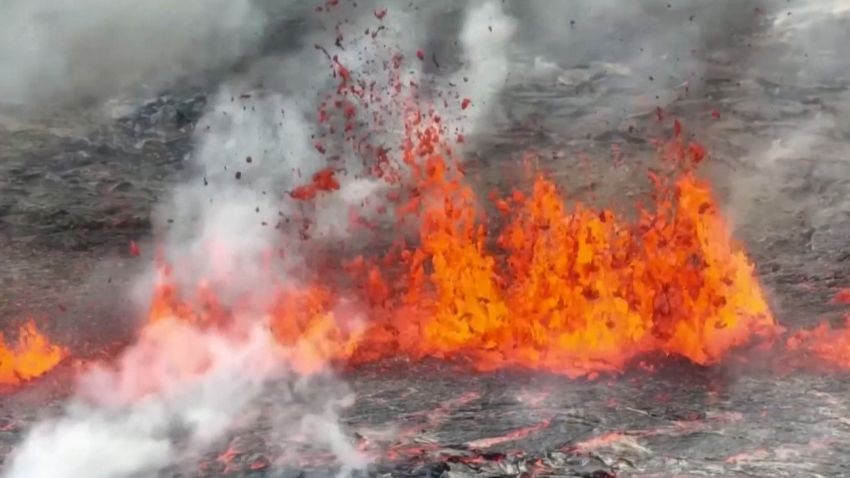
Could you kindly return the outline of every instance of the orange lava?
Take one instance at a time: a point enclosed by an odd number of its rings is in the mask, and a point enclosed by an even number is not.
[[[290,192],[290,196],[294,199],[299,200],[307,200],[315,198],[318,193],[323,192],[338,190],[340,186],[334,176],[334,172],[330,167],[316,173],[313,177],[311,183],[296,188]]]
[[[797,352],[817,359],[840,369],[850,370],[850,312],[845,317],[841,327],[831,327],[829,323],[824,322],[810,330],[798,331],[786,340],[786,347],[793,352]],[[850,305],[850,289],[842,289],[835,294],[834,303]]]
[[[481,371],[516,366],[578,377],[601,371],[620,371],[638,355],[652,352],[683,356],[698,364],[715,364],[731,349],[774,334],[778,330],[746,254],[734,246],[708,185],[693,176],[693,166],[705,157],[702,148],[684,142],[680,136],[658,150],[665,169],[650,176],[655,187],[651,205],[638,208],[636,220],[627,220],[608,210],[595,210],[580,203],[568,208],[554,182],[540,173],[527,193],[517,191],[495,204],[508,223],[494,230],[485,227],[500,220],[485,217],[447,141],[439,119],[424,121],[417,113],[408,123],[400,158],[409,178],[395,212],[400,224],[413,219],[419,226],[418,244],[389,252],[382,260],[361,258],[347,268],[357,286],[347,290],[316,286],[296,290],[281,288],[274,306],[268,311],[271,333],[283,345],[296,351],[291,357],[302,371],[311,372],[329,363],[356,364],[392,357],[462,359]],[[196,297],[180,296],[165,274],[153,298],[150,321],[172,316],[202,325],[226,324],[239,310],[223,310],[208,289],[201,287]],[[367,311],[366,323],[355,327],[336,311],[342,297],[357,296]]]
[[[471,441],[466,444],[470,449],[480,449],[487,448],[513,441],[524,439],[532,434],[545,429],[549,427],[551,423],[551,419],[546,419],[536,424],[519,429],[513,430],[502,436],[489,438],[485,438]]]
[[[67,351],[63,348],[50,342],[50,340],[39,331],[33,321],[29,321],[19,327],[17,343],[13,345],[6,343],[4,336],[0,332],[0,385],[17,385],[41,376],[55,367],[61,360],[67,356]]]
[[[789,337],[786,343],[789,350],[804,353],[843,369],[850,369],[850,318],[847,318],[842,328],[833,328],[827,323],[822,323],[813,329],[800,331]]]

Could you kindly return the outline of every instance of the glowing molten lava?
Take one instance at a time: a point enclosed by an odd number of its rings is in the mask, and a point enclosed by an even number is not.
[[[424,161],[422,187],[433,198],[423,212],[420,247],[414,253],[413,283],[422,284],[425,275],[430,286],[416,293],[417,309],[427,312],[415,353],[441,357],[458,356],[469,358],[477,368],[490,369],[514,365],[576,376],[599,370],[619,370],[636,355],[653,351],[682,355],[699,364],[716,363],[730,348],[745,344],[755,336],[772,334],[774,322],[745,254],[732,248],[728,228],[720,217],[708,186],[693,177],[689,162],[702,161],[702,149],[676,140],[661,151],[675,167],[672,180],[654,175],[654,203],[652,209],[640,209],[636,224],[620,220],[610,211],[594,211],[579,204],[568,210],[553,183],[539,175],[528,197],[516,191],[509,200],[499,201],[499,207],[514,219],[498,234],[500,250],[488,250],[484,245],[488,233],[476,219],[472,194],[456,167],[451,174],[438,149],[439,136],[433,126],[418,136],[417,153]]]
[[[21,326],[18,331],[17,341],[15,345],[8,344],[0,332],[0,384],[7,385],[16,385],[40,376],[54,368],[67,354],[66,350],[50,342],[47,337],[40,333],[33,321],[29,321]]]
[[[653,352],[683,356],[698,364],[717,363],[730,349],[775,333],[775,323],[745,254],[732,245],[729,231],[718,210],[708,185],[696,179],[691,170],[705,155],[699,146],[684,143],[679,136],[660,150],[665,170],[651,176],[654,188],[650,207],[638,207],[637,220],[624,220],[608,210],[596,211],[580,203],[568,208],[554,183],[540,174],[527,194],[518,191],[496,202],[496,207],[509,222],[496,230],[487,230],[484,224],[491,224],[479,209],[473,193],[444,139],[439,119],[426,123],[416,114],[408,124],[400,163],[406,167],[407,183],[396,211],[400,224],[414,217],[419,227],[419,244],[388,253],[381,265],[402,267],[377,267],[378,260],[359,259],[349,270],[358,285],[351,290],[332,291],[325,287],[308,287],[298,291],[282,289],[268,313],[272,334],[282,344],[295,349],[299,369],[310,372],[330,362],[355,364],[391,357],[465,359],[480,371],[516,366],[549,371],[575,377],[599,371],[618,371],[638,355]],[[195,299],[183,300],[165,276],[154,297],[150,320],[171,316],[206,325],[226,322],[239,311],[223,310],[204,287]],[[342,297],[358,296],[370,313],[365,328],[353,327],[334,311]]]
[[[831,327],[829,323],[822,323],[810,330],[802,330],[787,338],[786,345],[789,350],[796,352],[800,352],[841,369],[850,370],[850,313],[845,315],[842,327]],[[835,295],[834,302],[850,306],[850,289],[842,289]]]
[[[846,318],[842,328],[833,328],[827,323],[822,323],[810,330],[799,331],[787,339],[786,346],[792,351],[799,351],[842,369],[850,369],[850,318]]]

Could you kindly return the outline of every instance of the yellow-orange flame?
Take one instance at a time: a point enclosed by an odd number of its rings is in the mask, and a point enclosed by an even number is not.
[[[699,364],[715,363],[730,348],[742,345],[757,335],[771,335],[775,325],[752,268],[743,252],[732,247],[729,231],[719,214],[707,184],[697,181],[688,168],[672,181],[656,177],[653,210],[641,210],[637,225],[620,220],[610,211],[594,211],[579,204],[568,212],[554,184],[539,175],[529,198],[516,192],[509,203],[502,200],[500,209],[509,211],[513,219],[498,237],[507,266],[498,268],[497,253],[484,250],[485,230],[475,219],[471,192],[456,170],[449,179],[445,162],[430,144],[439,140],[434,127],[419,136],[418,155],[423,157],[425,176],[421,186],[437,199],[424,209],[420,247],[415,254],[413,275],[423,275],[423,264],[429,263],[433,297],[422,295],[422,309],[429,310],[421,346],[429,356],[462,355],[470,358],[481,369],[518,365],[578,376],[595,370],[617,370],[636,355],[655,350],[684,356]],[[696,161],[702,160],[702,149],[675,141],[663,151],[678,162],[690,156]]]
[[[360,284],[358,291],[370,312],[367,328],[352,328],[332,311],[341,295],[319,286],[296,291],[282,289],[269,313],[272,334],[280,343],[296,350],[294,359],[302,371],[313,371],[328,363],[360,363],[394,356],[462,358],[481,370],[515,366],[539,369],[575,377],[595,372],[620,370],[638,355],[650,352],[681,355],[698,364],[715,364],[731,349],[776,332],[777,328],[745,252],[733,246],[729,229],[719,212],[708,185],[694,177],[691,165],[703,159],[703,150],[678,138],[659,150],[668,167],[665,174],[652,175],[654,190],[652,207],[638,209],[638,220],[624,220],[608,210],[596,211],[580,203],[568,209],[555,184],[540,174],[528,195],[516,192],[496,204],[510,221],[498,231],[487,231],[472,191],[443,138],[439,120],[425,124],[416,114],[408,124],[402,159],[411,180],[407,202],[396,208],[401,220],[414,215],[420,223],[419,245],[386,257],[397,257],[403,273],[381,273],[376,261],[360,260],[353,269]],[[221,311],[203,288],[199,294],[201,307],[191,308],[167,281],[158,288],[151,309],[151,321],[167,315],[206,325],[227,322],[230,312]],[[488,246],[487,238],[497,238],[496,246]]]
[[[6,342],[3,336],[0,332],[0,384],[7,385],[16,385],[38,377],[53,369],[68,354],[65,349],[52,343],[47,337],[40,332],[33,321],[29,321],[20,326],[17,336],[17,343],[13,345]]]

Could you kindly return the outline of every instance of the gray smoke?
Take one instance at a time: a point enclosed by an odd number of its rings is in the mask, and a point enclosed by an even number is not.
[[[850,132],[842,120],[850,111],[850,96],[847,91],[850,63],[842,49],[850,38],[850,5],[845,0],[794,2],[766,15],[764,33],[752,43],[760,54],[752,56],[740,78],[741,92],[722,101],[744,122],[729,125],[731,132],[745,128],[751,132],[749,142],[734,142],[741,170],[731,180],[731,214],[741,228],[751,228],[763,234],[784,236],[791,230],[811,235],[806,249],[829,253],[843,244],[839,225],[845,224],[850,205],[845,199],[850,192],[847,138]]]
[[[86,0],[70,3],[59,0],[5,0],[0,18],[0,97],[4,103],[21,104],[31,108],[51,104],[71,104],[84,100],[102,101],[118,95],[157,91],[186,76],[228,66],[242,55],[257,47],[265,25],[265,16],[252,0],[189,0],[176,3],[165,0],[138,2],[127,0]]]
[[[407,86],[411,81],[422,85],[441,80],[459,85],[446,109],[434,102],[451,128],[472,131],[486,120],[509,76],[510,41],[516,26],[496,2],[477,2],[461,14],[462,21],[455,33],[464,61],[456,70],[436,76],[426,71],[427,63],[416,59],[416,52],[429,36],[422,19],[436,16],[440,8],[408,9],[400,1],[372,9],[362,4],[355,10],[334,11],[322,19],[329,25],[342,24],[345,49],[336,48],[327,30],[310,31],[301,41],[307,47],[294,52],[270,55],[224,85],[213,100],[211,111],[198,123],[193,163],[199,175],[177,187],[173,198],[160,207],[161,226],[168,227],[166,251],[170,257],[191,265],[180,272],[187,286],[203,276],[212,280],[239,275],[243,287],[255,290],[254,283],[268,283],[266,257],[269,251],[286,250],[288,257],[283,267],[290,272],[301,264],[300,239],[286,232],[285,221],[295,216],[311,218],[313,238],[351,243],[357,234],[349,222],[350,211],[375,220],[374,211],[384,202],[379,193],[387,184],[369,177],[363,166],[365,159],[352,143],[326,139],[328,154],[319,153],[313,143],[318,132],[317,107],[328,91],[333,91],[339,80],[331,77],[332,62],[313,45],[322,45],[334,54],[339,63],[364,80],[376,83],[375,91],[386,95],[393,88],[386,64],[399,52],[406,58],[400,83]],[[305,204],[290,199],[287,192],[310,181],[313,174],[329,165],[337,171],[340,190]],[[388,104],[381,112],[385,127],[371,132],[369,141],[399,151],[403,138],[403,103]],[[387,16],[383,22],[373,15],[377,8],[386,8]],[[473,103],[468,111],[461,111],[461,98],[468,98]],[[381,28],[377,39],[363,32]],[[377,108],[358,112],[367,119]],[[326,158],[335,153],[340,159],[330,164]]]
[[[252,327],[245,336],[201,331],[178,322],[165,321],[145,329],[137,343],[127,350],[114,366],[97,366],[81,375],[76,397],[68,404],[63,415],[37,424],[14,454],[5,475],[10,478],[67,477],[121,478],[153,473],[167,466],[180,463],[205,451],[232,428],[236,420],[254,406],[271,383],[290,383],[292,388],[304,380],[287,368],[284,356],[293,352],[277,347],[262,326]],[[291,394],[277,393],[275,399],[277,410],[288,410],[286,424],[278,418],[281,429],[304,428],[314,442],[339,456],[342,469],[347,472],[365,466],[365,460],[350,444],[336,417],[337,403],[345,399],[344,390],[338,395],[325,391],[321,394],[302,387],[300,398]],[[325,411],[314,411],[317,404],[325,404]]]

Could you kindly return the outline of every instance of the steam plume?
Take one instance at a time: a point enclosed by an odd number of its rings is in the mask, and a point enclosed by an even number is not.
[[[263,389],[265,381],[283,373],[267,335],[256,329],[244,342],[221,335],[203,333],[178,323],[166,322],[145,330],[138,343],[126,352],[115,368],[95,368],[81,378],[79,395],[68,407],[64,416],[38,424],[15,454],[7,476],[13,478],[53,476],[74,478],[83,476],[118,478],[153,472],[177,459],[179,455],[202,447],[221,435],[231,423],[232,418],[254,400]],[[175,441],[174,434],[183,436],[182,444]]]
[[[143,88],[150,94],[182,77],[227,66],[245,53],[256,47],[265,24],[265,17],[252,0],[189,0],[176,3],[165,0],[138,2],[126,0],[82,0],[71,3],[60,0],[7,0],[4,4],[0,27],[0,95],[5,103],[22,104],[28,107],[41,106],[51,102],[72,103],[83,99],[106,100],[114,95],[140,93]]]

